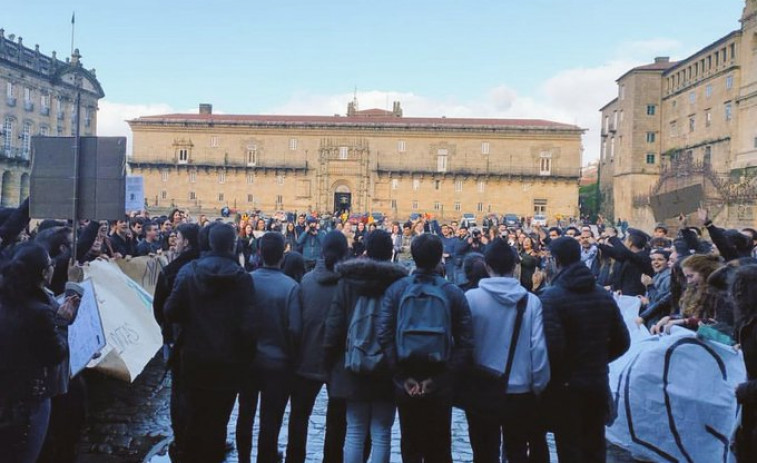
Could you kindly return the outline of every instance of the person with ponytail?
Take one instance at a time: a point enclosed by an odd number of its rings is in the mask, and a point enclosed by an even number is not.
[[[74,321],[78,308],[79,296],[69,296],[61,306],[56,302],[46,288],[53,276],[54,264],[45,248],[35,243],[31,242],[16,246],[10,259],[1,270],[0,281],[0,454],[7,463],[32,463],[36,461],[45,438],[50,416],[51,397],[67,392],[69,376],[67,326]]]

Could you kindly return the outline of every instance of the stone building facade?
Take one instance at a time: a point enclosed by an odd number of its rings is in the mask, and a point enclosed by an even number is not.
[[[83,69],[78,50],[74,50],[72,57],[60,62],[54,51],[51,56],[42,55],[37,44],[33,50],[24,46],[22,37],[6,36],[4,30],[0,28],[0,89],[4,96],[0,101],[0,189],[0,206],[14,206],[29,195],[31,155],[31,137],[36,136],[74,136],[77,122],[80,118],[79,128],[81,136],[96,135],[98,101],[104,94],[93,70]],[[77,118],[76,107],[77,93],[80,97],[80,114]]]
[[[641,226],[650,226],[656,222],[673,221],[678,212],[690,212],[698,204],[708,207],[719,223],[740,226],[754,225],[757,201],[757,64],[757,0],[746,0],[741,21],[742,26],[683,60],[674,63],[665,58],[657,58],[654,63],[632,69],[618,79],[618,97],[602,108],[602,146],[600,156],[600,190],[602,194],[602,211],[609,217],[622,218]]]
[[[132,174],[144,176],[146,200],[150,208],[182,207],[211,213],[225,206],[242,211],[260,210],[269,213],[277,210],[330,212],[348,209],[352,212],[381,212],[390,217],[403,219],[414,213],[429,213],[446,220],[459,219],[462,214],[512,213],[531,217],[536,211],[552,217],[576,215],[581,158],[581,129],[575,126],[540,120],[405,118],[398,101],[391,112],[377,109],[357,111],[355,103],[350,103],[346,116],[282,116],[213,114],[211,105],[200,105],[199,113],[141,117],[129,122],[133,135],[133,154],[129,161]]]

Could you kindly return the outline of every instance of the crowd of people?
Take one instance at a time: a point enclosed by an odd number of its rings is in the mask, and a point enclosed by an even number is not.
[[[147,213],[131,214],[116,221],[84,221],[75,225],[46,219],[30,230],[27,202],[16,209],[0,209],[1,269],[0,290],[0,453],[11,462],[73,461],[86,403],[81,377],[69,378],[67,328],[76,317],[79,295],[65,293],[66,282],[81,276],[77,266],[96,259],[162,254],[169,263],[160,272],[153,300],[154,315],[163,335],[172,382],[170,415],[174,436],[169,452],[173,462],[220,462],[225,460],[227,431],[234,404],[238,403],[235,444],[242,463],[251,461],[257,412],[257,462],[304,462],[308,451],[308,424],[318,392],[326,385],[328,398],[323,462],[387,463],[391,453],[391,429],[398,414],[404,462],[452,462],[451,414],[453,406],[464,410],[474,462],[549,462],[546,433],[553,432],[560,462],[606,461],[605,425],[615,417],[608,379],[608,364],[628,350],[631,341],[614,295],[638,296],[641,306],[636,323],[664,336],[676,325],[743,350],[748,380],[735,391],[743,413],[732,444],[739,461],[757,461],[757,262],[754,257],[757,231],[718,228],[701,209],[694,227],[681,215],[675,236],[662,224],[649,233],[633,228],[573,222],[550,228],[526,223],[510,227],[491,217],[480,228],[426,217],[404,222],[351,222],[300,214],[291,221],[254,214],[218,219],[194,218],[179,209],[152,219]],[[287,446],[282,453],[277,445],[287,404],[290,409]],[[72,256],[74,232],[77,237],[76,256]]]

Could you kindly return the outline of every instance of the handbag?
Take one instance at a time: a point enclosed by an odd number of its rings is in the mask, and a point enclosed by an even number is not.
[[[522,323],[528,300],[528,294],[518,301],[516,307],[517,311],[510,344],[505,370],[503,374],[479,365],[475,365],[464,372],[456,396],[455,405],[467,412],[487,416],[501,416],[502,412],[508,408],[507,390]]]

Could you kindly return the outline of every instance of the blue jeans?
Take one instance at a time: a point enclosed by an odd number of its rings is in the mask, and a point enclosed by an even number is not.
[[[372,443],[370,463],[388,463],[390,459],[391,443],[391,430],[395,417],[395,405],[391,402],[379,402],[347,401],[346,413],[347,417],[347,428],[344,449],[344,463],[363,463],[364,445],[369,429]]]

